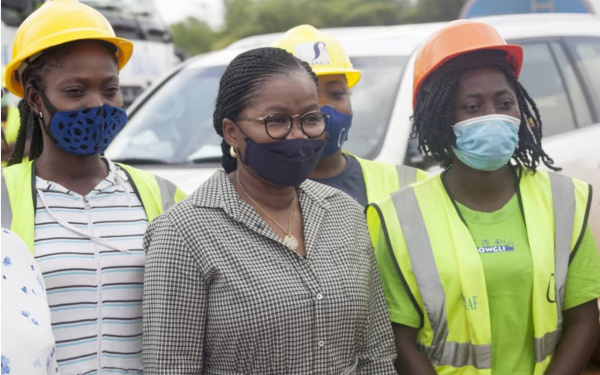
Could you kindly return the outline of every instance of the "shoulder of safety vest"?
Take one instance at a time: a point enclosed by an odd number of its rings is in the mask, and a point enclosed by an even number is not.
[[[152,174],[148,172],[125,164],[115,163],[128,175],[134,191],[142,203],[146,212],[148,220],[150,221],[170,207],[184,198],[187,195],[182,191],[173,183],[161,177]]]
[[[557,172],[546,171],[542,170],[538,170],[536,173],[532,173],[524,172],[522,177],[529,178],[537,179],[538,180],[543,179],[545,180],[549,178],[549,176],[553,176],[554,178],[566,181],[572,181],[575,186],[580,187],[585,187],[590,186],[590,184],[582,180]]]
[[[365,159],[346,153],[347,155],[356,159],[361,168],[367,192],[367,200],[370,202],[378,200],[386,196],[391,193],[422,179],[426,177],[427,173],[419,169],[413,167],[369,160]]]
[[[31,169],[32,167],[33,161],[27,161],[9,166],[2,169],[2,174],[7,178],[13,178],[19,176],[27,175],[31,173]]]
[[[137,177],[135,178],[143,178],[147,179],[150,181],[154,180],[155,175],[141,169],[125,164],[117,162],[113,163],[118,166],[122,169],[126,171],[128,175],[135,176]]]
[[[363,170],[367,168],[371,169],[375,169],[381,172],[385,173],[389,173],[396,174],[396,166],[390,163],[381,162],[367,159],[359,157],[349,153],[345,154],[356,159]],[[413,168],[411,167],[406,167],[407,168]]]
[[[545,199],[548,205],[552,205],[555,212],[554,218],[564,223],[555,222],[555,228],[567,227],[572,229],[566,238],[571,238],[570,255],[571,261],[576,254],[587,227],[591,208],[592,196],[592,186],[588,183],[578,179],[555,172],[539,171],[532,173],[525,171],[522,173],[520,185],[522,190],[528,189],[539,198]]]
[[[531,181],[536,184],[541,184],[547,186],[549,185],[551,179],[565,184],[573,184],[575,192],[579,201],[589,201],[592,197],[592,186],[588,183],[582,180],[565,175],[557,172],[537,171],[533,173],[524,170],[521,177],[521,183]]]
[[[358,157],[347,152],[346,154],[356,159],[363,170],[368,169],[374,173],[391,175],[400,180],[402,187],[404,183],[409,184],[415,181],[418,181],[429,177],[429,173],[423,170],[411,166],[403,165],[397,165],[390,163],[375,161]]]
[[[33,161],[16,164],[2,169],[2,208],[1,212],[2,226],[7,228],[18,234],[27,244],[31,251],[33,252],[34,236],[35,196],[33,189],[33,178],[32,169]]]

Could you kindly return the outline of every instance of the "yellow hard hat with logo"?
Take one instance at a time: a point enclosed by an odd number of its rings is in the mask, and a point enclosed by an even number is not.
[[[300,25],[289,30],[281,38],[274,42],[272,46],[284,49],[300,59],[306,61],[311,67],[317,76],[323,75],[342,74],[346,76],[348,87],[353,87],[360,79],[362,73],[358,70],[354,69],[350,60],[339,41],[331,36],[324,33],[309,25]]]
[[[49,48],[69,42],[81,40],[101,40],[111,43],[117,48],[116,55],[118,62],[119,70],[123,68],[133,53],[133,44],[128,40],[116,37],[115,33],[107,19],[96,10],[75,0],[50,0],[29,16],[21,25],[17,31],[14,39],[12,51],[12,59],[6,66],[5,84],[8,90],[19,97],[23,97],[24,91],[21,75],[26,66],[42,52]]]

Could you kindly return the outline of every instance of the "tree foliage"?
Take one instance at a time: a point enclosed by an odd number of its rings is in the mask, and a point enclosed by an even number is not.
[[[189,56],[225,47],[235,41],[244,37],[267,33],[282,32],[301,24],[310,24],[318,28],[329,27],[376,26],[451,20],[456,18],[465,0],[419,0],[414,4],[409,0],[224,0],[226,12],[224,24],[221,30],[213,30],[204,22],[191,17],[172,25],[174,40],[177,47],[186,51]]]

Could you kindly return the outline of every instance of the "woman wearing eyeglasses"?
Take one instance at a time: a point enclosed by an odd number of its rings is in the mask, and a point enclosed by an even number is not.
[[[319,111],[316,77],[308,65],[279,48],[260,48],[243,53],[233,60],[221,79],[214,116],[215,130],[223,137],[224,171],[217,172],[184,202],[157,219],[146,232],[145,245],[147,253],[144,293],[144,374],[198,374],[394,374],[394,345],[372,247],[360,205],[339,190],[307,180],[323,150],[327,117]]]

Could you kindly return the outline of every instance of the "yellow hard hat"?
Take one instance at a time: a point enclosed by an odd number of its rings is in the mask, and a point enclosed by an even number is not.
[[[362,73],[358,70],[354,69],[350,60],[339,41],[331,36],[319,31],[311,25],[300,25],[289,30],[279,39],[273,43],[272,47],[278,47],[286,50],[298,58],[307,62],[311,67],[317,76],[323,75],[342,74],[346,76],[348,87],[353,87],[360,79]]]
[[[115,33],[107,19],[96,10],[75,0],[52,0],[47,2],[29,16],[21,25],[17,31],[13,42],[12,55],[12,60],[7,64],[5,77],[7,90],[20,97],[24,97],[24,88],[21,79],[21,75],[27,64],[31,62],[30,58],[51,47],[78,40],[102,40],[113,44],[117,49],[116,55],[118,62],[119,70],[123,68],[133,53],[133,44],[128,40],[116,37]]]

